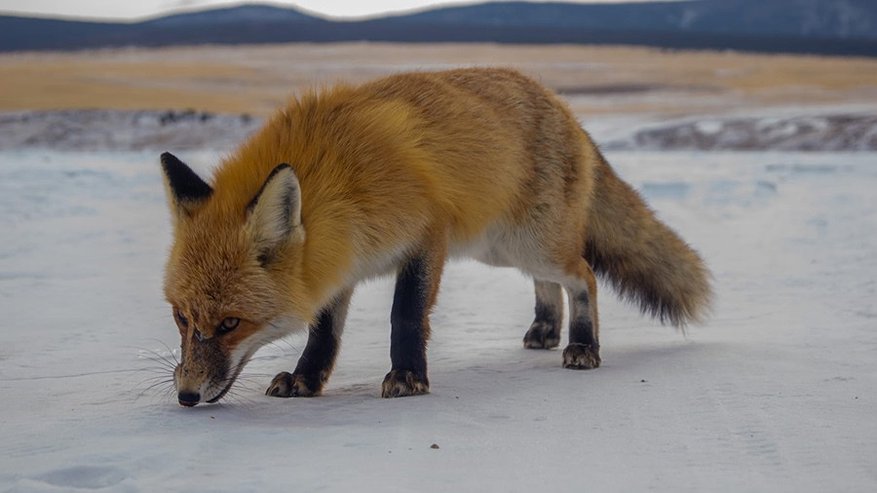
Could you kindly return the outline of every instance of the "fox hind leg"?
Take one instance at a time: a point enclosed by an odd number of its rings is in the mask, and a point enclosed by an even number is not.
[[[581,260],[577,267],[576,277],[565,285],[568,295],[570,310],[569,333],[569,343],[563,352],[563,364],[565,368],[576,369],[591,369],[599,367],[601,363],[599,352],[599,325],[597,307],[597,292],[596,281],[593,271],[585,261]]]
[[[523,339],[524,347],[530,349],[551,349],[559,346],[563,312],[562,289],[560,284],[548,281],[534,280],[536,298],[535,311],[535,318]]]
[[[319,396],[334,367],[353,289],[347,289],[337,296],[331,303],[321,310],[316,323],[310,327],[307,344],[293,373],[282,372],[275,376],[267,390],[266,395],[278,397],[310,397]]]

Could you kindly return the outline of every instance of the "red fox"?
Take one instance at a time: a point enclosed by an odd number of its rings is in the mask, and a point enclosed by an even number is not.
[[[383,398],[428,393],[426,349],[430,332],[429,313],[435,302],[445,260],[457,256],[470,257],[490,265],[515,267],[535,279],[535,318],[523,338],[525,348],[550,349],[560,344],[564,289],[569,303],[569,343],[561,354],[564,368],[591,369],[601,366],[595,274],[605,277],[621,296],[637,304],[642,311],[677,326],[702,319],[711,298],[710,275],[699,255],[655,216],[635,191],[618,177],[564,103],[541,85],[515,71],[503,69],[463,69],[440,72],[399,74],[354,87],[342,85],[293,100],[217,168],[209,184],[169,152],[161,156],[173,227],[173,246],[166,266],[165,293],[182,337],[182,358],[173,375],[181,406],[221,400],[256,350],[277,338],[308,329],[308,341],[294,371],[277,374],[265,393],[279,397],[319,396],[333,369],[353,288],[364,279],[390,274],[397,276],[391,316],[391,369],[381,384]]]

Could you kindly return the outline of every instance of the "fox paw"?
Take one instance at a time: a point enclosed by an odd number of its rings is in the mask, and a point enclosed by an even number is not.
[[[564,368],[575,369],[581,369],[585,370],[599,367],[601,363],[601,359],[599,355],[599,347],[594,345],[575,343],[571,343],[563,350],[563,364]]]
[[[429,382],[425,375],[420,376],[409,370],[392,370],[386,376],[382,385],[382,398],[391,398],[425,394],[429,393]]]
[[[318,377],[301,374],[291,374],[287,372],[282,372],[276,375],[266,391],[266,395],[276,397],[311,397],[318,396],[321,392],[322,385]]]
[[[559,332],[554,325],[543,321],[535,321],[526,333],[523,339],[523,344],[526,349],[552,349],[558,346],[560,341],[560,336]]]

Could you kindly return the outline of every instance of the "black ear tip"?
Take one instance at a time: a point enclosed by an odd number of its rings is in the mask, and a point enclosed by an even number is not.
[[[175,165],[182,162],[178,158],[169,152],[163,152],[160,157],[161,162],[164,166]]]
[[[176,198],[178,202],[191,201],[199,201],[205,199],[210,196],[212,192],[212,188],[184,163],[175,156],[168,152],[163,152],[161,156],[162,167]]]

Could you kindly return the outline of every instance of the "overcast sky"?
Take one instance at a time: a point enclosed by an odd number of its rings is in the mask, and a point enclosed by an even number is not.
[[[314,13],[330,16],[343,17],[357,17],[373,15],[386,12],[412,10],[431,5],[440,5],[475,3],[480,2],[469,0],[411,0],[407,1],[397,0],[278,0],[263,2],[256,0],[252,2],[221,0],[34,0],[0,0],[0,12],[112,19],[133,19],[153,16],[177,10],[232,5],[244,3],[268,3],[301,7]],[[618,2],[624,0],[565,0],[577,3]]]

